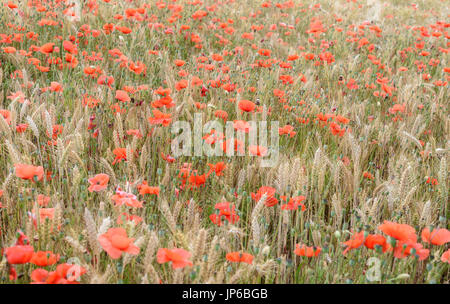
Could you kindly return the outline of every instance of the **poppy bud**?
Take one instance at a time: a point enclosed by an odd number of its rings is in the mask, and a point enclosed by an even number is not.
[[[268,246],[265,246],[262,250],[262,254],[264,255],[268,255],[270,252],[270,246],[266,245]]]
[[[390,237],[389,239],[389,243],[394,249],[396,246],[396,239]]]
[[[409,279],[410,277],[410,275],[406,273],[404,273],[399,275],[393,280],[398,280]]]
[[[340,239],[341,235],[340,231],[338,230],[334,232],[334,236],[338,239]]]

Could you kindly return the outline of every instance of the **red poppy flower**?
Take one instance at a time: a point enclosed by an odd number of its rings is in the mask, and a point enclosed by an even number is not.
[[[430,229],[427,227],[422,230],[421,237],[424,242],[429,243],[440,246],[450,242],[450,231],[446,229],[438,228],[434,229],[430,233]]]
[[[382,247],[382,251],[384,252],[388,250],[390,247],[385,237],[381,235],[377,234],[369,234],[365,240],[364,244],[367,248],[371,249],[375,249],[375,246],[378,245]]]
[[[277,204],[278,204],[278,200],[274,197],[276,190],[275,188],[266,186],[263,186],[258,189],[257,193],[251,193],[251,196],[254,201],[258,202],[262,197],[265,194],[267,197],[264,203],[266,206],[271,207]]]
[[[193,264],[189,259],[191,255],[191,253],[183,249],[175,248],[174,249],[160,248],[157,253],[157,262],[161,264],[163,263],[172,262],[172,268],[174,269],[183,268],[187,266],[192,266]]]
[[[417,239],[416,233],[414,228],[409,225],[405,224],[400,224],[388,221],[384,221],[384,223],[377,228],[382,231],[388,235],[396,239],[405,243],[416,243]]]
[[[134,238],[128,238],[125,228],[110,228],[106,233],[99,236],[98,240],[103,249],[105,250],[112,259],[116,259],[120,258],[123,252],[133,255],[139,254],[140,250],[137,246],[133,244]]]
[[[89,188],[87,189],[91,192],[95,191],[96,192],[102,191],[102,190],[106,189],[109,181],[109,177],[107,174],[101,173],[102,174],[98,174],[88,180],[88,181],[90,184]]]
[[[252,264],[254,257],[254,256],[248,253],[236,252],[231,252],[226,254],[226,259],[231,262],[235,262],[239,263],[244,262],[242,263]]]
[[[30,263],[31,263],[38,266],[43,267],[55,264],[59,259],[59,255],[54,254],[50,251],[39,251],[34,253],[30,261]]]
[[[222,219],[224,219],[230,223],[232,224],[236,223],[239,219],[239,217],[236,212],[235,207],[235,205],[229,202],[223,202],[215,204],[215,209],[219,211],[219,213],[214,213],[209,216],[210,220],[215,224],[219,226],[223,225],[222,224]]]
[[[308,247],[304,244],[296,244],[296,248],[294,251],[295,254],[299,256],[313,257],[317,257],[320,253],[321,252],[321,248],[319,247]]]
[[[143,181],[141,185],[138,185],[138,189],[140,194],[143,195],[148,194],[155,195],[159,196],[160,189],[159,187],[149,186],[147,183],[147,181]]]
[[[441,257],[441,261],[445,263],[449,263],[450,265],[450,249],[449,249],[443,253]]]
[[[43,167],[41,166],[36,166],[24,164],[15,164],[15,170],[16,176],[25,180],[30,180],[34,181],[35,176],[39,181],[42,180],[44,173]]]
[[[238,105],[240,110],[246,112],[253,112],[256,106],[255,103],[252,102],[248,100],[240,100]]]
[[[31,259],[33,255],[34,251],[33,247],[29,245],[16,245],[18,246],[13,246],[5,249],[4,253],[5,253],[7,260],[9,264],[23,264],[28,263]]]
[[[351,239],[345,242],[342,243],[348,247],[343,251],[344,256],[349,250],[358,248],[362,245],[364,244],[364,231],[360,231],[360,232],[353,235]]]

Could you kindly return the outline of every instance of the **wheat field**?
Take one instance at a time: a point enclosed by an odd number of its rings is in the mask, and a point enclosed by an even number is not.
[[[450,64],[449,1],[427,0],[246,1],[242,0],[1,0],[0,17],[0,282],[6,284],[117,284],[230,283],[293,284],[358,284],[449,283],[450,256],[448,155],[450,139],[449,98]],[[252,143],[250,136],[261,125],[276,131]],[[192,131],[179,137],[175,129],[182,123]],[[228,138],[225,126],[244,136]],[[217,127],[205,129],[206,121]]]

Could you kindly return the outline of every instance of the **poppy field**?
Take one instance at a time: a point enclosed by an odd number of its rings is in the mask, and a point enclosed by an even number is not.
[[[450,45],[449,1],[310,0],[1,0],[0,13],[0,284],[171,284],[175,283],[340,284],[448,284],[450,280],[449,181],[450,121],[449,117]],[[192,132],[180,135],[178,125]]]

